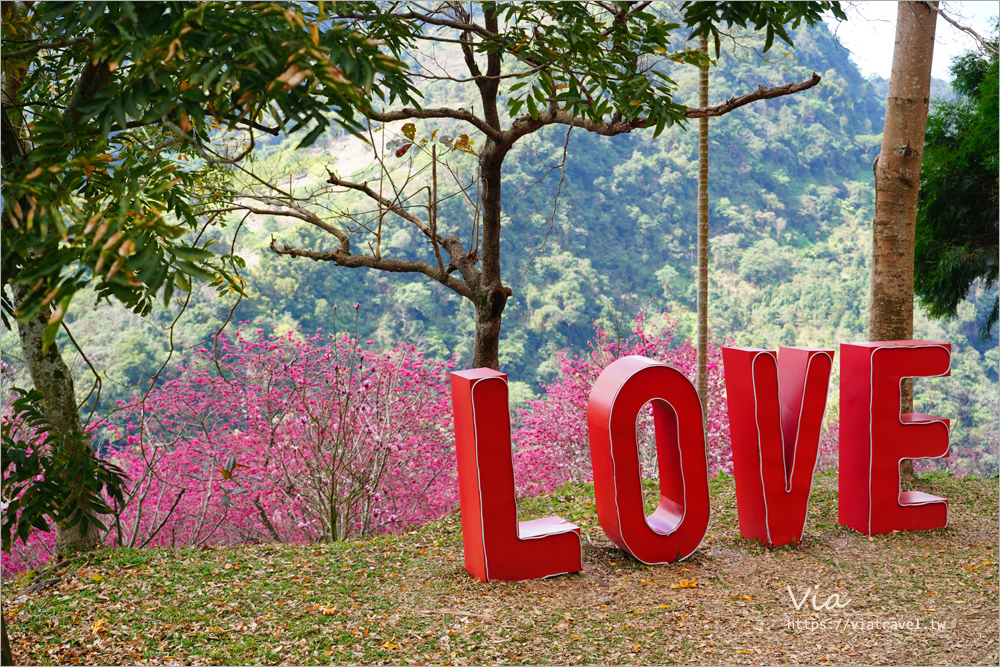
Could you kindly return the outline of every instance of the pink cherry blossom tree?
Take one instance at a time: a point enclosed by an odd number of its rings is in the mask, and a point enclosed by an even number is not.
[[[163,546],[264,541],[287,542],[330,542],[387,531],[393,532],[437,518],[458,504],[446,373],[453,365],[427,360],[411,345],[403,343],[384,353],[375,352],[349,335],[301,334],[265,335],[264,330],[241,328],[231,337],[220,338],[217,350],[202,349],[176,372],[178,376],[124,407],[109,428],[128,443],[115,456],[134,482],[115,540],[129,546]]]
[[[662,325],[653,324],[645,311],[640,310],[634,317],[630,330],[621,335],[597,326],[589,352],[581,356],[558,351],[560,373],[556,379],[544,385],[544,395],[519,411],[517,428],[514,437],[518,450],[515,455],[515,476],[518,493],[525,495],[547,492],[569,481],[592,482],[587,423],[587,402],[591,387],[603,369],[616,359],[628,355],[641,355],[669,364],[684,373],[693,383],[696,370],[696,349],[689,340],[675,341],[679,320],[668,315],[662,318]],[[729,425],[720,348],[710,342],[708,349],[708,457],[710,474],[732,473],[732,464]],[[658,475],[651,407],[647,406],[637,420],[640,461],[644,476],[655,479]]]

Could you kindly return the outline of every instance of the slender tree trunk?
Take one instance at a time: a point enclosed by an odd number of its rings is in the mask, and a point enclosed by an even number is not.
[[[17,325],[24,359],[28,367],[34,387],[44,395],[43,406],[47,417],[57,432],[63,434],[82,430],[75,398],[75,388],[71,373],[62,357],[57,343],[53,343],[44,352],[42,348],[42,336],[51,310],[46,307],[36,316],[26,321],[19,321]],[[15,304],[20,305],[27,293],[27,288],[22,285],[14,285]]]
[[[47,306],[36,316],[26,321],[18,321],[17,326],[22,349],[22,354],[30,373],[34,387],[43,394],[43,409],[55,432],[62,435],[83,433],[77,407],[75,389],[72,375],[55,341],[43,352],[42,336],[51,311]],[[56,525],[56,552],[60,553],[69,549],[90,549],[100,544],[99,530],[92,522],[88,522],[88,530],[82,534],[79,526],[66,528]],[[72,459],[95,456],[91,446],[86,440],[67,438],[63,454]],[[28,288],[22,285],[13,285],[15,305],[20,305]]]
[[[502,205],[501,190],[503,161],[512,145],[505,140],[498,142],[492,139],[487,139],[480,156],[480,166],[483,189],[482,198],[482,244],[472,252],[480,251],[481,271],[473,288],[473,299],[476,309],[476,321],[473,351],[473,368],[486,367],[499,371],[499,342],[502,314],[512,290],[501,283],[500,242]],[[494,130],[501,131],[500,116],[498,112],[499,79],[502,69],[502,56],[500,50],[487,55],[487,78],[477,81],[485,120]],[[499,9],[488,5],[484,10],[485,29],[494,36],[499,33]],[[474,58],[468,51],[466,57],[473,74],[479,72]]]
[[[898,2],[896,35],[881,149],[874,166],[876,197],[873,225],[873,244],[869,341],[908,340],[913,338],[913,298],[915,225],[922,158],[929,103],[932,61],[937,13],[926,2]],[[902,410],[905,414],[912,411],[912,379],[903,384]],[[904,461],[901,470],[905,477],[912,477],[912,461]]]
[[[703,414],[703,425],[707,425],[708,404],[707,399],[707,355],[708,333],[708,262],[709,228],[708,179],[709,169],[709,124],[708,117],[699,119],[697,233],[697,273],[698,277],[697,294],[697,391],[701,401]],[[704,108],[708,106],[708,94],[709,82],[708,63],[701,68],[699,75],[699,105]],[[708,44],[706,36],[700,36],[699,47],[704,56],[708,55]]]

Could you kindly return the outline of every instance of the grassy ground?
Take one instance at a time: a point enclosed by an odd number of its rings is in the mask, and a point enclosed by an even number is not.
[[[998,664],[998,481],[928,478],[917,487],[951,499],[951,526],[937,531],[866,537],[837,524],[836,476],[818,475],[814,486],[804,542],[797,547],[770,550],[739,539],[732,478],[712,481],[713,519],[702,549],[684,563],[652,567],[639,564],[605,540],[594,511],[592,486],[570,486],[553,495],[521,501],[521,519],[557,514],[583,527],[585,570],[580,574],[527,582],[483,584],[465,574],[458,514],[404,535],[329,546],[256,546],[167,551],[107,550],[71,564],[58,584],[26,594],[27,578],[4,585],[4,607],[17,664],[619,664],[798,664]],[[834,592],[850,604],[834,611],[795,610],[786,587],[799,599],[810,587],[821,603]],[[681,579],[696,581],[694,587],[679,587]]]

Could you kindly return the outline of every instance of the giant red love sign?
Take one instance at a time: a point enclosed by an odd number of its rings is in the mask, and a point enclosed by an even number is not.
[[[705,436],[701,404],[693,385],[679,370],[643,357],[622,357],[606,367],[592,387],[588,405],[588,423],[597,513],[603,530],[614,543],[643,563],[671,562],[691,556],[705,537],[710,515]],[[798,543],[802,539],[834,352],[805,348],[781,348],[778,353],[751,348],[723,348],[740,531],[742,536],[771,546]],[[937,528],[947,524],[947,500],[917,492],[900,492],[899,464],[903,459],[947,456],[949,420],[920,414],[900,414],[902,378],[949,375],[951,345],[921,341],[841,344],[840,429],[840,522],[866,534]],[[557,517],[517,522],[506,375],[485,368],[452,373],[451,382],[466,570],[481,580],[521,580],[581,571],[583,558],[579,527]],[[646,404],[652,404],[661,499],[652,515],[644,516],[636,425],[636,417]]]

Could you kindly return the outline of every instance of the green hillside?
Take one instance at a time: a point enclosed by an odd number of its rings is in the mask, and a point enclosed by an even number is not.
[[[817,71],[824,79],[814,90],[755,104],[711,121],[710,175],[712,258],[709,322],[715,336],[739,344],[832,346],[867,337],[872,192],[871,167],[880,142],[885,99],[879,81],[866,82],[824,25],[797,31],[794,51],[763,60],[750,47],[726,50],[711,74],[711,103],[763,86],[803,80]],[[670,309],[693,333],[697,132],[674,128],[652,141],[650,131],[608,138],[577,130],[569,133],[565,172],[550,169],[561,162],[567,131],[552,127],[506,162],[503,271],[515,294],[505,313],[501,355],[502,368],[517,385],[517,399],[554,374],[556,349],[584,350],[596,319],[605,321],[624,295],[634,295],[630,308]],[[238,318],[298,324],[305,329],[328,326],[332,303],[363,303],[361,329],[383,343],[399,337],[419,338],[429,350],[471,359],[472,306],[441,287],[405,276],[348,270],[303,260],[293,261],[262,252],[251,283],[261,296],[240,306]],[[952,380],[918,382],[922,410],[956,417],[954,441],[995,442],[996,400],[976,379],[996,379],[997,346],[977,340],[977,323],[986,315],[991,296],[977,294],[954,323],[931,322],[918,312],[917,335],[954,343],[956,371]],[[329,244],[314,228],[287,228],[271,219],[255,237],[262,246],[273,233],[279,241],[321,250]],[[336,160],[318,151],[302,160],[300,169],[321,173],[355,162],[333,140],[327,144]],[[445,204],[438,224],[464,233],[469,225],[469,210],[456,198]],[[463,103],[459,85],[437,82],[427,90],[427,105]],[[670,74],[680,85],[679,99],[695,102],[697,71],[679,66]],[[426,260],[426,247],[408,255],[409,231],[402,227],[392,237],[394,254]],[[835,417],[837,381],[833,382],[828,418]],[[449,125],[419,126],[420,135]],[[275,147],[273,160],[288,159],[288,153]]]
[[[806,79],[815,71],[824,78],[813,90],[748,106],[711,122],[711,256],[710,325],[717,340],[773,348],[779,345],[831,346],[866,338],[873,187],[870,168],[879,146],[885,94],[863,78],[825,26],[796,31],[794,51],[762,60],[751,41],[725,51],[711,74],[712,104],[757,88]],[[606,322],[627,294],[626,309],[668,310],[680,318],[685,333],[693,332],[697,134],[675,126],[653,141],[650,131],[610,138],[550,127],[507,158],[504,188],[503,274],[515,293],[505,312],[501,346],[501,367],[513,381],[515,403],[538,393],[538,383],[554,377],[556,350],[585,350],[596,320]],[[436,356],[471,360],[473,313],[470,303],[422,277],[346,269],[327,263],[276,256],[266,249],[271,239],[315,250],[330,250],[330,238],[308,225],[252,215],[237,240],[247,263],[248,297],[237,306],[232,322],[251,320],[265,327],[314,329],[334,327],[333,306],[338,305],[337,328],[353,327],[353,304],[360,303],[358,333],[382,346],[405,337]],[[954,371],[950,380],[918,380],[918,409],[951,417],[957,447],[996,449],[998,416],[996,343],[979,341],[975,335],[995,296],[975,291],[954,322],[931,322],[918,311],[915,335],[953,343]],[[70,326],[97,368],[107,370],[101,412],[163,364],[170,339],[169,324],[180,310],[177,302],[142,321],[110,306],[74,310]],[[289,144],[263,144],[254,168],[303,193],[333,168],[348,176],[367,163],[362,143],[331,134],[307,151],[294,152]],[[201,346],[229,317],[233,301],[221,300],[206,286],[196,291],[174,334],[175,362],[185,347]],[[472,221],[468,204],[457,196],[443,201],[437,228],[467,233]],[[429,259],[408,229],[389,220],[388,246],[395,257]],[[467,103],[458,84],[438,82],[426,89],[425,104]],[[697,70],[679,66],[670,75],[680,84],[679,100],[696,100]],[[475,157],[462,155],[454,161],[466,182],[474,172]],[[417,127],[418,134],[458,132],[453,125],[428,123]],[[364,204],[346,195],[334,203],[356,209]],[[836,417],[836,376],[827,417]],[[3,349],[16,349],[16,334],[6,333]],[[560,164],[568,136],[565,170],[551,167]],[[982,469],[996,471],[993,453]],[[82,399],[91,383],[78,380]],[[79,377],[86,378],[84,361],[78,360]],[[236,217],[223,235],[236,229]]]
[[[553,347],[584,346],[592,332],[592,321],[623,294],[634,294],[645,302],[656,297],[678,312],[694,307],[693,264],[695,242],[696,134],[676,127],[654,141],[648,131],[609,139],[577,130],[570,134],[564,187],[556,207],[552,204],[562,173],[558,169],[536,185],[548,166],[560,163],[566,130],[553,127],[509,159],[505,189],[504,272],[515,293],[505,320],[505,369],[513,379],[531,382],[551,376],[550,359]],[[751,326],[747,334],[763,342],[778,342],[770,332],[756,330],[732,292],[775,286],[791,276],[793,262],[849,221],[866,216],[870,197],[865,179],[878,145],[881,103],[824,27],[799,34],[795,53],[766,63],[750,50],[724,54],[712,76],[713,102],[763,86],[807,79],[814,70],[825,77],[819,87],[798,95],[759,103],[713,121],[711,155],[712,235],[718,240],[716,256],[717,305],[712,324],[722,329]],[[306,329],[325,325],[325,310],[315,308],[318,299],[365,302],[364,295],[378,295],[364,328],[396,335],[419,329],[434,348],[467,355],[469,317],[457,299],[433,286],[418,287],[405,277],[356,274],[327,265],[295,266],[285,258],[264,255],[255,274],[261,297],[237,311],[243,318],[288,314]],[[465,231],[469,214],[457,199],[445,205],[438,225]],[[281,228],[278,241],[323,249],[322,233]],[[691,67],[670,73],[680,85],[680,100],[695,98],[696,70]],[[428,91],[428,105],[457,101],[458,85],[438,83]],[[341,168],[340,161],[315,154],[300,162],[300,169]],[[405,259],[408,233],[402,228],[391,244]],[[848,302],[857,285],[844,295],[832,294],[826,301]],[[760,262],[738,262],[751,247]],[[746,284],[733,291],[725,287],[735,278]],[[863,325],[851,320],[848,332],[860,331]],[[275,150],[273,160],[287,159],[286,152]],[[273,222],[264,226],[269,233],[278,229]],[[335,155],[336,141],[326,144]]]

